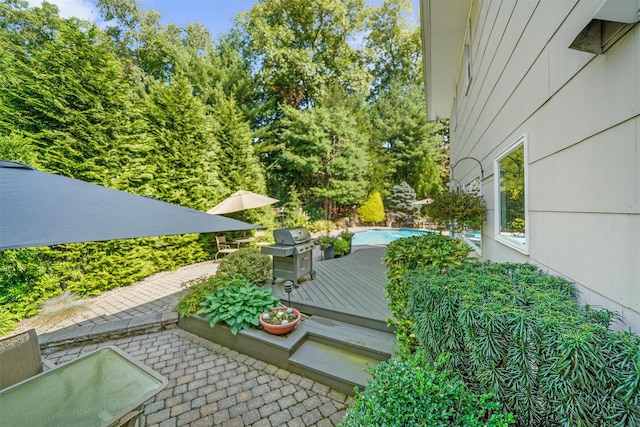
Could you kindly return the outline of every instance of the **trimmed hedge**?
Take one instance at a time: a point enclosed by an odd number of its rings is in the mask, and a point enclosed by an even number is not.
[[[272,267],[271,258],[267,255],[261,253],[260,249],[254,248],[242,248],[237,251],[230,253],[221,260],[216,274],[230,275],[231,276],[239,274],[244,276],[249,283],[259,286],[266,282],[272,278]]]
[[[409,288],[409,312],[415,320],[415,334],[420,345],[434,361],[444,352],[452,354],[445,366],[457,373],[476,391],[491,391],[506,409],[515,414],[520,426],[578,425],[591,426],[619,426],[640,425],[640,338],[629,332],[615,332],[608,329],[609,313],[597,315],[593,310],[580,310],[573,285],[564,279],[548,275],[529,264],[468,263],[446,270],[427,268],[409,273],[402,282]]]
[[[507,426],[514,422],[512,414],[500,413],[500,405],[488,394],[477,395],[469,391],[466,384],[449,371],[440,369],[438,365],[429,362],[421,354],[413,354],[404,359],[393,359],[381,363],[374,369],[368,369],[373,377],[363,392],[358,392],[341,425],[345,427],[376,426],[462,426],[466,427],[495,426]]]
[[[396,327],[396,334],[400,346],[399,353],[412,352],[415,347],[415,337],[413,333],[413,318],[407,310],[407,305],[409,294],[408,284],[403,280],[406,274],[413,270],[427,266],[435,266],[439,268],[446,268],[463,263],[468,260],[468,255],[472,250],[469,246],[458,240],[438,234],[430,234],[419,236],[415,236],[399,239],[390,243],[382,260],[387,263],[388,268],[387,273],[388,281],[385,287],[386,296],[393,318],[388,319],[387,324]]]

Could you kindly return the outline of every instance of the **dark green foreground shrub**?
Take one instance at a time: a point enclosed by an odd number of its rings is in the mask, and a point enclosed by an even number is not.
[[[513,264],[468,263],[445,271],[429,268],[413,272],[405,277],[404,284],[410,288],[409,309],[415,320],[415,333],[421,347],[434,361],[444,352],[451,354],[444,367],[458,373],[469,385],[473,391],[491,391],[509,412],[514,413],[520,426],[578,425],[589,426],[623,426],[640,425],[640,339],[631,333],[611,332],[605,324],[610,315],[596,316],[592,310],[583,310],[578,306],[573,285],[562,278],[548,275],[531,265]]]
[[[221,261],[216,274],[234,275],[239,274],[244,276],[248,282],[256,285],[260,285],[271,279],[272,272],[271,258],[267,255],[261,254],[260,250],[255,248],[243,248],[228,255]]]
[[[412,352],[415,346],[415,339],[413,333],[413,319],[407,310],[409,291],[408,285],[403,279],[410,271],[427,266],[435,266],[439,268],[446,268],[464,263],[472,249],[461,241],[437,234],[422,235],[399,239],[389,244],[383,260],[388,266],[387,274],[388,281],[385,287],[386,298],[389,303],[389,308],[393,316],[387,323],[396,327],[396,334],[400,347],[400,352]]]
[[[500,406],[488,394],[476,395],[468,390],[465,384],[449,371],[441,369],[420,355],[415,353],[404,360],[394,359],[382,363],[372,370],[373,379],[362,392],[358,392],[341,425],[345,427],[378,426],[506,426],[513,422],[513,416],[499,412]]]

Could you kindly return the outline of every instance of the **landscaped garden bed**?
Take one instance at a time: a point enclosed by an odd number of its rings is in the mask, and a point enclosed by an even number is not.
[[[388,420],[401,419],[407,408],[427,417],[427,424],[436,421],[443,411],[456,411],[462,395],[471,394],[464,402],[476,402],[468,420],[447,419],[446,425],[509,425],[511,412],[518,426],[590,425],[595,426],[621,426],[640,425],[640,338],[630,332],[612,331],[609,326],[616,313],[578,305],[575,287],[568,281],[545,273],[530,264],[495,264],[468,260],[456,241],[440,236],[427,236],[399,240],[390,244],[385,259],[389,266],[387,291],[399,341],[402,345],[401,356],[393,365],[401,370],[381,368],[375,372],[371,388],[356,396],[356,402],[345,420],[345,425],[380,424]],[[446,403],[439,400],[445,390],[456,389],[459,379],[465,383]],[[392,390],[408,377],[415,379],[400,387],[403,393],[375,393],[376,389]],[[415,396],[408,400],[402,400],[406,395]],[[499,405],[486,406],[489,401]]]

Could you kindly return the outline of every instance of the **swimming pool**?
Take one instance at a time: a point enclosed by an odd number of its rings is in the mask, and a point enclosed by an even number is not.
[[[352,245],[387,245],[393,241],[402,238],[413,236],[417,236],[430,234],[434,234],[434,232],[411,229],[372,229],[362,232],[355,233],[352,241]]]

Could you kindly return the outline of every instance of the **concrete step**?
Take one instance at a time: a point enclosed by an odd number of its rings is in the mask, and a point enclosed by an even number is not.
[[[380,363],[380,359],[369,356],[333,345],[317,341],[311,337],[301,345],[289,359],[291,371],[307,377],[347,394],[353,394],[355,386],[363,390],[372,376],[363,370],[368,365],[373,367]]]
[[[372,377],[364,370],[367,365],[375,367],[382,361],[387,360],[395,355],[396,347],[396,339],[394,334],[371,329],[318,316],[313,316],[302,323],[308,338],[295,351],[289,359],[291,370],[327,385],[348,394],[352,394],[355,386],[362,390]]]
[[[378,359],[386,360],[396,355],[396,346],[397,342],[395,334],[368,328],[319,316],[313,316],[304,322],[304,327],[309,335],[313,340],[329,344]]]

